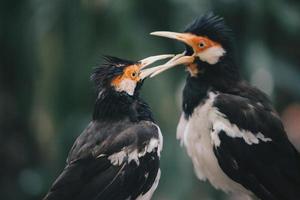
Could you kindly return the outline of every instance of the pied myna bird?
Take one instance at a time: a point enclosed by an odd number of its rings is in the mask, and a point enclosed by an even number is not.
[[[177,138],[182,141],[193,163],[195,172],[198,178],[202,180],[207,180],[216,188],[229,193],[242,194],[247,197],[255,196],[260,199],[267,200],[293,200],[300,199],[300,156],[288,139],[280,118],[272,106],[268,98],[264,93],[243,80],[239,73],[239,69],[234,60],[232,31],[225,24],[222,18],[211,13],[198,18],[189,25],[183,33],[161,31],[150,33],[154,35],[170,38],[183,42],[186,47],[184,53],[177,55],[164,65],[147,69],[147,73],[154,76],[174,66],[183,65],[187,68],[188,74],[183,92],[183,102],[182,106],[183,112],[177,128]]]
[[[163,142],[160,130],[153,120],[150,108],[139,96],[139,91],[145,76],[142,69],[154,62],[171,56],[169,55],[163,55],[150,57],[137,62],[130,61],[110,56],[105,57],[106,63],[95,69],[91,76],[91,80],[96,84],[97,97],[94,109],[93,118],[87,127],[76,140],[68,156],[66,166],[60,175],[56,180],[43,200],[137,200],[149,200],[156,188],[158,184],[160,176],[159,161]]]

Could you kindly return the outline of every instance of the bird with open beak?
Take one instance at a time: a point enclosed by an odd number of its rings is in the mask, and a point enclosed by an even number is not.
[[[175,66],[183,65],[188,69],[188,74],[183,92],[182,114],[177,129],[177,136],[182,142],[193,163],[197,177],[202,180],[207,180],[216,188],[229,193],[241,194],[250,199],[254,196],[263,200],[294,200],[300,198],[300,156],[288,139],[281,121],[272,106],[268,98],[264,93],[243,80],[239,73],[239,67],[234,63],[233,41],[232,32],[221,17],[211,14],[207,14],[193,21],[183,33],[161,31],[150,33],[154,35],[174,39],[184,43],[186,47],[185,52],[177,55],[163,65],[147,69],[146,73],[152,77]]]
[[[91,77],[96,86],[97,96],[92,120],[87,127],[76,140],[72,148],[69,153],[66,166],[60,175],[56,180],[43,200],[150,200],[152,195],[158,184],[160,177],[159,161],[163,143],[160,129],[154,122],[150,108],[139,96],[139,91],[141,87],[143,79],[147,77],[143,71],[145,67],[159,60],[173,56],[171,55],[163,55],[150,57],[136,62],[109,56],[104,57],[107,62],[96,68]]]

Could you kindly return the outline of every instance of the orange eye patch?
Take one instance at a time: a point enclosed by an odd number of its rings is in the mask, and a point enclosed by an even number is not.
[[[125,79],[130,79],[137,82],[140,80],[139,74],[140,72],[140,66],[137,64],[133,65],[131,65],[127,67],[123,70],[123,74],[120,75],[116,77],[112,80],[112,85],[116,86],[120,85],[121,82]]]
[[[211,40],[206,37],[196,36],[195,36],[191,38],[192,44],[193,49],[197,51],[198,52],[204,51],[205,50],[211,47],[216,46],[220,46],[220,44],[218,44],[218,43]]]
[[[129,78],[133,80],[139,81],[140,66],[136,65],[132,65],[130,66],[129,66],[124,69],[124,73],[123,74],[124,78]]]

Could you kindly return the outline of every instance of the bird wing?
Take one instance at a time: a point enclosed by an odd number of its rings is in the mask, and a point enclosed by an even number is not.
[[[159,138],[159,129],[153,122],[146,122],[116,124],[110,128],[104,124],[100,124],[95,122],[91,123],[83,133],[79,136],[70,152],[65,169],[56,180],[48,193],[44,199],[47,200],[92,199],[94,200],[99,199],[104,200],[135,199],[139,196],[145,194],[149,191],[156,180],[159,168],[159,153],[160,149]],[[113,130],[120,130],[119,134],[114,134]],[[103,131],[99,136],[102,129]]]
[[[268,109],[260,102],[254,102],[246,98],[238,96],[226,94],[219,94],[215,100],[213,105],[220,114],[214,117],[212,130],[211,134],[214,145],[214,152],[222,169],[228,176],[254,193],[259,199],[277,200],[281,199],[290,200],[298,199],[300,195],[300,159],[298,153],[289,141],[287,137],[280,119],[272,110]]]

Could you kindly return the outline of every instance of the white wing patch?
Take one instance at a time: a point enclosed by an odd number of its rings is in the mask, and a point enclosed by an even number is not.
[[[222,130],[223,131],[229,136],[233,138],[243,138],[243,139],[248,145],[257,144],[261,141],[264,142],[269,142],[273,140],[270,138],[265,137],[262,133],[259,133],[255,134],[250,131],[238,128],[237,125],[230,123],[229,121],[224,114],[218,111],[217,108],[214,108],[214,111],[211,112],[209,116],[213,124],[212,125],[212,130],[211,134],[212,142],[216,147],[220,146],[221,140],[220,142],[219,134]]]
[[[122,149],[124,150],[119,151],[121,152],[115,153],[113,154],[108,157],[108,158],[114,166],[115,165],[121,165],[123,162],[124,158],[128,156],[129,158],[129,155],[125,148]],[[131,157],[133,160],[133,156],[136,154],[132,152],[129,154],[134,154]]]
[[[142,151],[138,152],[138,149],[132,150],[132,149],[128,147],[124,147],[121,151],[113,154],[108,157],[108,158],[114,166],[115,165],[120,165],[125,161],[129,162],[134,161],[139,165],[139,158],[143,156],[147,153],[153,152],[155,148],[158,148],[158,154],[159,156],[159,145],[160,143],[158,139],[154,138],[152,138]]]
[[[250,132],[245,133],[240,130],[234,125],[226,121],[226,116],[219,112],[217,108],[214,107],[214,101],[218,94],[209,91],[208,98],[205,102],[194,109],[193,113],[189,118],[183,128],[184,129],[182,138],[188,154],[192,160],[197,177],[202,180],[208,180],[215,188],[220,189],[226,192],[238,193],[252,195],[252,192],[247,189],[227,176],[221,168],[215,155],[214,150],[215,146],[220,144],[220,140],[217,129],[225,128],[231,137],[240,137],[252,144],[256,142],[263,141],[267,142],[271,140],[258,133],[255,135]],[[241,134],[247,134],[243,138]]]
[[[125,147],[119,152],[113,154],[108,157],[108,158],[114,166],[115,165],[120,165],[125,161],[129,162],[134,161],[139,165],[139,158],[143,156],[147,153],[153,152],[157,147],[157,154],[160,158],[160,153],[162,149],[163,141],[162,135],[160,129],[157,125],[153,124],[157,127],[159,137],[157,138],[151,138],[147,145],[140,151],[137,149],[132,150],[132,147]]]

